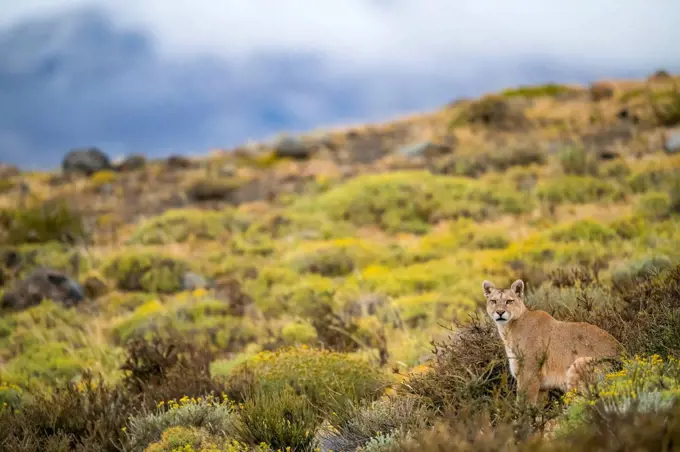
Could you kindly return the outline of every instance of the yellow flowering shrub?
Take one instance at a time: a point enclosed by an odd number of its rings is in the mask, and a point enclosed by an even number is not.
[[[21,388],[17,385],[0,381],[0,411],[5,410],[11,410],[18,409],[21,403],[21,399],[23,392]]]
[[[370,362],[349,354],[316,349],[305,346],[280,349],[273,352],[265,351],[259,353],[234,368],[228,377],[231,386],[240,394],[247,394],[255,388],[260,388],[265,391],[275,391],[289,386],[303,393],[311,401],[312,405],[325,412],[341,412],[344,408],[347,400],[373,399],[379,396],[383,387],[389,382],[390,376]]]
[[[617,414],[658,412],[672,407],[680,395],[680,361],[673,357],[663,359],[660,355],[642,356],[635,355],[632,359],[624,358],[622,369],[615,372],[608,373],[596,383],[595,387],[586,389],[583,393],[572,391],[565,394],[563,398],[566,408],[563,430],[568,430],[588,421],[589,413],[591,409],[604,413]]]

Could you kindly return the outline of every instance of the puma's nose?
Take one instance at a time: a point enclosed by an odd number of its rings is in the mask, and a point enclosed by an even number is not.
[[[503,315],[504,315],[506,311],[502,310],[497,310],[496,313],[497,313],[499,317],[503,317]]]

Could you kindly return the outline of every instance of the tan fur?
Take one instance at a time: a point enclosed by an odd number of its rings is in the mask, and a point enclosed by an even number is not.
[[[535,404],[541,391],[547,391],[554,388],[566,391],[576,388],[591,374],[592,366],[597,360],[618,357],[623,351],[622,345],[610,334],[594,325],[583,322],[565,322],[557,320],[543,310],[528,310],[524,303],[524,283],[520,280],[516,280],[509,289],[498,289],[489,281],[483,281],[483,291],[487,301],[487,312],[497,326],[501,338],[504,343],[512,375],[516,378],[519,396],[524,392],[528,401]]]

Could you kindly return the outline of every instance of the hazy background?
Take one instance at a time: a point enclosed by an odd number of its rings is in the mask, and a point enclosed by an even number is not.
[[[0,161],[36,169],[56,166],[71,147],[97,145],[113,157],[137,151],[153,157],[172,153],[195,154],[217,147],[232,147],[250,139],[266,139],[281,131],[301,131],[332,125],[387,119],[396,115],[435,108],[454,99],[521,84],[553,82],[587,82],[602,77],[643,77],[659,68],[680,72],[680,0],[521,1],[493,0],[458,1],[452,0],[224,0],[0,0]]]

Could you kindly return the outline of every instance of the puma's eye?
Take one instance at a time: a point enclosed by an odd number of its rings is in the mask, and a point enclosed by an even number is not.
[[[509,300],[508,301],[507,299],[506,304],[511,304],[515,301],[511,299]]]
[[[493,299],[489,301],[492,303],[495,304],[497,303],[497,300]]]

